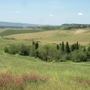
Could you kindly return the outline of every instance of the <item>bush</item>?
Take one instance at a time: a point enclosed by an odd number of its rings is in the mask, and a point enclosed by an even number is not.
[[[20,47],[20,49],[19,54],[25,56],[29,56],[30,52],[30,46],[29,46],[22,44]]]
[[[39,58],[44,60],[47,61],[53,61],[54,60],[58,61],[59,57],[60,58],[62,54],[60,50],[57,50],[57,48],[53,46],[45,45],[47,46],[45,46],[40,49],[39,50]]]
[[[17,54],[19,51],[19,46],[14,44],[9,44],[11,45],[6,46],[4,49],[5,52],[11,54]]]
[[[77,50],[73,52],[72,53],[71,55],[73,56],[71,56],[73,61],[78,62],[84,62],[82,61],[86,62],[87,61],[87,57],[86,52],[84,52],[81,50]]]
[[[87,61],[90,61],[90,51],[87,51],[86,53],[87,57]]]

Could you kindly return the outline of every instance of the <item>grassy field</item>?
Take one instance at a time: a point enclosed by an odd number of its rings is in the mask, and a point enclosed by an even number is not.
[[[17,76],[24,72],[28,73],[35,74],[43,76],[47,76],[49,78],[47,82],[46,83],[34,84],[30,85],[24,88],[26,89],[23,90],[90,90],[90,82],[89,84],[84,82],[79,82],[76,80],[73,79],[78,78],[82,78],[86,80],[90,80],[90,63],[74,63],[70,62],[62,63],[49,63],[43,62],[38,59],[36,59],[32,57],[27,57],[16,55],[15,56],[11,55],[10,55],[3,53],[0,52],[0,72],[3,72],[11,74]]]
[[[4,53],[3,49],[7,44],[14,43],[23,43],[30,44],[31,40],[37,40],[44,44],[49,43],[60,43],[60,41],[68,41],[71,43],[78,41],[82,44],[84,45],[89,43],[90,41],[90,31],[89,29],[83,30],[84,29],[80,29],[78,30],[66,31],[61,30],[49,31],[33,33],[20,34],[20,33],[12,35],[6,35],[0,38],[0,72],[2,72],[17,76],[24,72],[32,74],[36,74],[42,76],[46,76],[49,78],[47,82],[43,83],[27,85],[24,90],[90,90],[90,83],[86,82],[85,80],[86,80],[90,81],[90,64],[89,62],[85,63],[81,63],[65,62],[58,63],[52,62],[44,62],[37,58],[35,58],[27,56],[11,55]],[[2,29],[0,32],[1,33],[11,29]],[[82,82],[80,82],[76,79],[82,79]],[[11,39],[9,38],[15,38],[15,40]],[[8,39],[5,39],[6,38]]]
[[[6,36],[17,34],[20,34],[31,33],[40,32],[47,31],[49,30],[44,30],[36,28],[32,29],[34,28],[0,28],[0,35],[1,37]]]
[[[40,32],[32,33],[17,34],[6,36],[4,37],[7,38],[13,38],[21,40],[25,39],[28,40],[34,40],[39,41],[43,43],[60,43],[62,41],[66,41],[64,42],[69,41],[71,43],[77,42],[78,41],[82,44],[84,45],[90,43],[90,29],[80,29],[76,30],[57,30],[53,31],[55,30],[49,31]]]
[[[40,30],[36,28],[34,31],[33,28],[6,28],[2,29],[1,27],[0,32],[0,37],[5,38],[11,39],[22,40],[26,40],[33,41],[31,40],[40,41],[40,42],[45,44],[48,43],[59,43],[63,41],[66,41],[64,42],[69,41],[71,43],[77,42],[78,40],[81,44],[85,45],[89,43],[90,43],[90,29],[83,29],[69,30],[49,30],[51,31],[45,30],[41,30],[40,28]]]

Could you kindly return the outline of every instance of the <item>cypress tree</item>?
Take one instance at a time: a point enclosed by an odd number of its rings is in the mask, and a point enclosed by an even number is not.
[[[59,50],[59,45],[57,43],[57,50]]]
[[[77,41],[76,45],[76,49],[79,49],[79,43]]]
[[[63,41],[61,45],[61,49],[64,53],[65,49],[65,46]]]
[[[38,49],[39,47],[39,43],[37,41],[35,44],[35,49]]]
[[[32,45],[35,45],[35,43],[36,42],[32,41]]]
[[[70,49],[69,44],[70,43],[66,42],[66,53],[70,53]]]
[[[71,45],[71,51],[74,51],[75,49],[75,44]]]

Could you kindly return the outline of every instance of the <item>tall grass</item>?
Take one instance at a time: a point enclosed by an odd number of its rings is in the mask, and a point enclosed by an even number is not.
[[[37,84],[39,83],[37,83],[27,84],[25,88],[25,90],[31,90],[29,89],[34,90],[90,90],[90,84],[86,83],[82,83],[78,82],[79,81],[75,79],[78,78],[76,77],[81,78],[85,80],[90,80],[90,63],[73,63],[71,62],[57,63],[54,62],[50,63],[43,62],[38,59],[34,59],[36,58],[25,56],[27,57],[16,55],[10,55],[3,53],[4,54],[0,55],[0,71],[8,74],[14,76],[20,76],[22,72],[24,72],[29,73],[35,75],[35,74],[37,75],[46,76],[50,79],[45,83],[44,84],[42,83]]]
[[[38,75],[31,75],[33,74],[30,75],[26,73],[23,73],[21,76],[17,77],[4,73],[0,73],[0,88],[3,90],[3,89],[8,90],[24,90],[27,85],[29,84],[30,85],[32,83],[38,83],[42,82],[42,83],[47,81],[48,79],[48,77],[42,77]]]

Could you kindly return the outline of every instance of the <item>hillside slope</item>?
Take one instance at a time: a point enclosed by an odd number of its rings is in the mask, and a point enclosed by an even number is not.
[[[29,89],[34,90],[61,90],[59,89],[64,90],[90,90],[90,85],[89,87],[88,83],[84,83],[84,86],[83,83],[79,83],[79,82],[73,79],[78,77],[90,80],[90,76],[89,78],[90,72],[90,64],[88,63],[67,63],[69,62],[65,63],[49,63],[43,62],[38,59],[37,59],[30,57],[18,56],[17,54],[16,56],[10,55],[3,53],[2,55],[0,52],[0,72],[2,72],[14,75],[16,76],[19,75],[24,72],[32,74],[37,74],[43,76],[47,76],[49,78],[47,82],[46,83],[34,84],[27,86],[26,86],[25,90],[31,90]]]
[[[49,31],[39,32],[31,33],[17,34],[13,35],[5,36],[5,38],[14,38],[20,40],[28,39],[29,40],[34,40],[39,41],[43,43],[60,43],[62,41],[66,41],[64,42],[69,41],[71,43],[77,42],[78,41],[82,44],[89,44],[90,42],[90,30],[88,29],[77,29],[75,30],[57,30],[53,31],[55,30]]]

